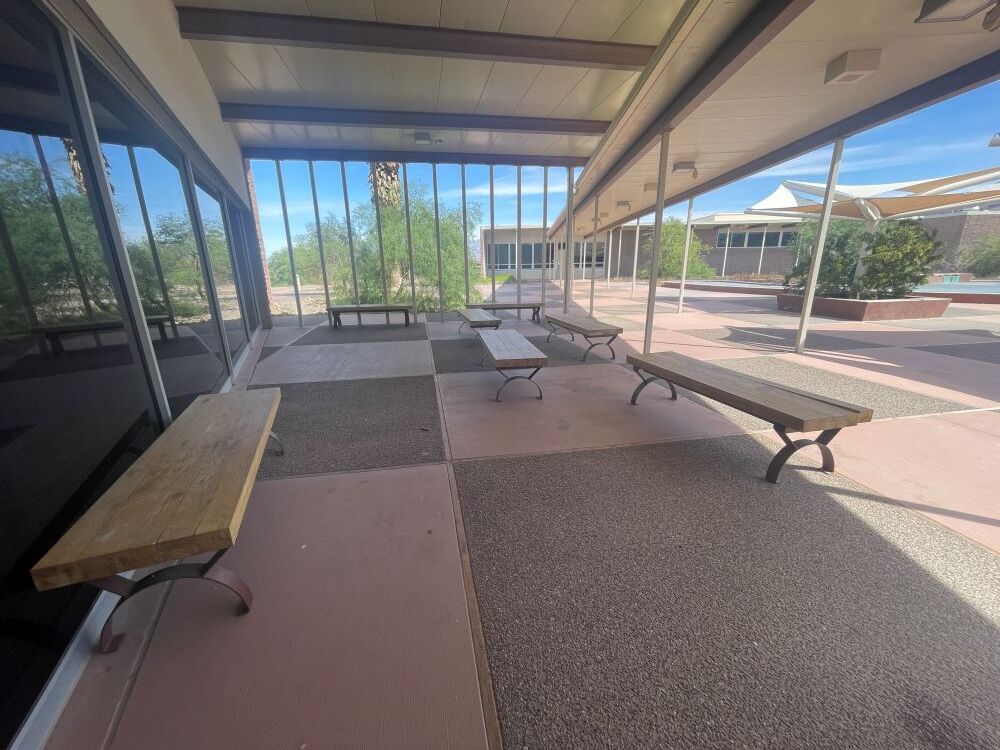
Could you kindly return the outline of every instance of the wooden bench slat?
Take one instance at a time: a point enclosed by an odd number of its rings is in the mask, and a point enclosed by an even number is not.
[[[273,388],[199,396],[183,413],[42,558],[31,571],[37,589],[43,590],[108,576],[209,551],[223,550],[234,544],[280,399],[280,389]]]
[[[556,314],[546,314],[546,320],[566,329],[587,336],[609,336],[621,334],[625,331],[622,327],[607,323],[596,318],[588,316],[575,316]]]
[[[78,321],[34,326],[29,329],[32,333],[37,335],[83,333],[117,330],[123,328],[123,322],[119,319]],[[170,316],[163,314],[145,316],[145,321],[149,326],[170,322]]]
[[[477,323],[494,324],[499,324],[501,320],[483,309],[475,308],[469,308],[458,311],[458,315],[473,328]]]
[[[468,308],[477,308],[487,310],[515,310],[519,309],[524,310],[540,308],[542,304],[541,302],[526,302],[518,303],[514,302],[510,303],[498,302],[485,302],[483,303],[473,303],[468,305]]]
[[[391,303],[387,304],[373,303],[364,303],[362,304],[352,304],[331,306],[327,309],[332,313],[377,312],[398,312],[412,310],[412,305],[403,303]]]
[[[481,339],[492,357],[496,368],[519,368],[542,367],[547,364],[548,357],[523,336],[520,332],[513,330],[496,330],[494,331],[483,331],[480,335]]]
[[[627,362],[652,375],[658,376],[687,389],[777,425],[782,425],[794,432],[808,432],[846,427],[869,421],[873,415],[871,409],[809,393],[744,374],[672,352],[644,355],[628,355]]]

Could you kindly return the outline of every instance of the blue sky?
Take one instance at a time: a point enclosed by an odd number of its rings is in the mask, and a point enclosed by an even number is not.
[[[847,184],[881,183],[932,178],[1000,165],[1000,149],[986,146],[992,134],[1000,128],[1000,81],[979,88],[855,136],[847,141],[839,182]],[[696,198],[695,216],[725,211],[742,211],[771,192],[784,179],[824,182],[832,146],[826,146]],[[135,151],[152,220],[162,213],[185,211],[177,170],[153,150],[142,148]],[[285,234],[273,162],[252,161],[264,242],[268,254],[285,247]],[[105,149],[119,205],[123,229],[129,238],[142,239],[143,229],[125,148],[108,144]],[[286,161],[282,165],[291,234],[300,234],[315,220],[306,162]],[[339,163],[316,162],[315,174],[321,213],[345,214]],[[496,166],[495,188],[496,225],[513,225],[516,220],[516,169],[510,166]],[[542,224],[543,169],[527,167],[522,169],[522,222],[525,226]],[[471,165],[466,168],[468,201],[480,203],[484,224],[490,223],[488,166]],[[445,206],[461,206],[460,168],[454,164],[438,166],[439,198]],[[352,208],[370,200],[367,163],[349,162],[346,167],[349,198]],[[551,221],[565,205],[566,169],[549,168],[548,215]],[[0,153],[20,153],[34,157],[30,138],[23,134],[0,130]],[[42,138],[44,149],[55,174],[68,178],[64,150],[56,139]],[[407,178],[412,189],[421,184],[430,192],[432,180],[430,164],[409,164]],[[685,205],[667,207],[666,214],[683,218]]]

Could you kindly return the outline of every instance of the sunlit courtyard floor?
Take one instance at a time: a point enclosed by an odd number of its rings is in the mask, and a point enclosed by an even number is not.
[[[820,473],[809,455],[795,457],[774,487],[761,476],[778,443],[767,425],[688,393],[673,403],[651,388],[635,408],[627,403],[636,381],[624,355],[642,349],[646,288],[600,279],[594,284],[594,314],[625,328],[615,359],[575,364],[576,343],[551,342],[552,365],[537,376],[545,399],[513,383],[501,404],[492,399],[500,380],[455,321],[428,314],[408,329],[377,315],[334,333],[321,319],[304,328],[284,318],[258,343],[244,387],[279,385],[284,391],[277,424],[286,455],[266,455],[231,562],[257,593],[253,613],[237,619],[225,594],[187,583],[127,607],[129,636],[118,653],[93,658],[48,748],[451,748],[652,747],[990,747],[1000,745],[1000,591],[1000,513],[996,490],[1000,436],[1000,306],[953,305],[941,320],[857,324],[814,317],[806,355],[791,352],[797,317],[777,311],[773,297],[689,291],[678,315],[675,289],[658,290],[652,351],[674,351],[764,378],[874,407],[875,420],[837,436],[837,473]],[[544,346],[544,328],[504,311],[504,324]],[[571,311],[589,312],[590,281],[576,280]],[[546,302],[561,311],[563,290],[550,282]],[[538,282],[521,287],[522,300],[540,299]],[[516,299],[516,288],[505,283],[497,299]]]

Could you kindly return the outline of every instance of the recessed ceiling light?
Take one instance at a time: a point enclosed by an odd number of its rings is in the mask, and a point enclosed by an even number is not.
[[[994,4],[997,0],[924,0],[921,11],[915,21],[917,23],[949,22],[966,20]]]
[[[620,200],[616,202],[616,208],[622,209],[622,208],[627,210],[631,208],[631,204],[630,201],[624,200]]]
[[[655,192],[657,188],[657,183],[652,182],[650,183],[645,183],[643,187],[643,192]]]
[[[824,83],[834,85],[851,84],[867,77],[878,70],[880,64],[881,50],[876,49],[872,50],[853,50],[846,52],[829,63],[827,67]]]

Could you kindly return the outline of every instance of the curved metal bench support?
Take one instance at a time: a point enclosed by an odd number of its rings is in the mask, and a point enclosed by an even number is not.
[[[670,400],[677,400],[677,393],[673,384],[669,381],[658,376],[652,375],[648,377],[644,377],[640,367],[633,366],[635,373],[642,381],[633,392],[630,401],[631,405],[635,405],[640,392],[650,383],[657,380],[662,380],[670,389],[671,393]]]
[[[276,444],[277,448],[276,455],[283,456],[285,452],[283,445],[280,439],[277,434],[273,431],[269,431],[268,440],[272,440]]]
[[[116,650],[124,634],[113,634],[113,618],[118,609],[130,598],[150,587],[161,583],[188,578],[208,580],[226,586],[242,600],[237,614],[244,614],[250,611],[253,600],[252,592],[246,583],[234,572],[217,564],[228,549],[218,550],[206,563],[181,563],[157,570],[135,582],[119,575],[88,581],[91,585],[122,597],[107,618],[101,631],[99,649],[101,653],[110,653]]]
[[[781,470],[790,457],[802,448],[815,445],[819,448],[823,459],[822,470],[828,472],[835,471],[835,463],[833,454],[827,444],[839,433],[840,428],[825,430],[816,439],[808,439],[804,438],[792,441],[787,435],[785,426],[773,425],[773,428],[786,445],[772,458],[766,473],[766,480],[771,483],[776,484]]]
[[[538,391],[538,400],[543,398],[542,390],[538,384],[532,378],[540,371],[541,367],[535,367],[529,375],[523,375],[507,376],[505,369],[530,369],[528,368],[497,368],[497,370],[506,380],[497,391],[496,398],[496,402],[502,402],[502,392],[507,385],[512,381],[517,380],[526,380],[532,383]]]
[[[557,330],[557,326],[557,325],[546,319],[546,324],[550,327],[551,331],[546,339],[546,343],[550,342],[552,335],[560,335]],[[575,336],[573,331],[562,327],[563,326],[558,326],[560,328],[568,333],[571,337],[571,341],[575,341]]]
[[[613,335],[606,341],[593,342],[590,337],[581,334],[583,337],[590,345],[586,351],[585,351],[581,361],[586,361],[587,357],[592,349],[593,349],[597,346],[604,345],[608,347],[611,353],[611,359],[616,360],[616,353],[611,345],[617,338],[617,334]]]

